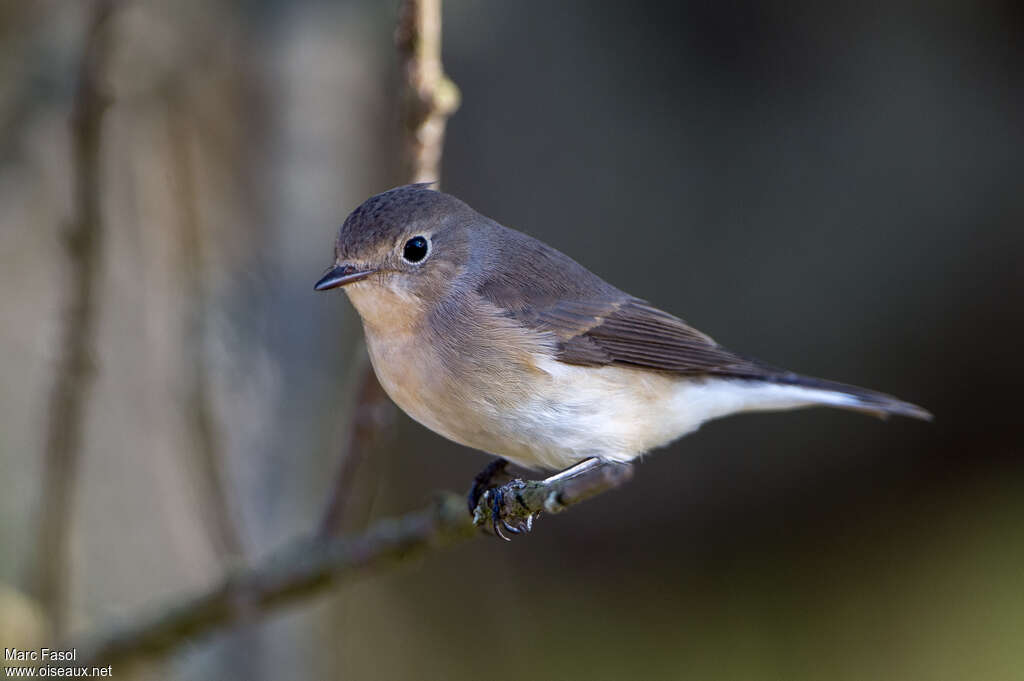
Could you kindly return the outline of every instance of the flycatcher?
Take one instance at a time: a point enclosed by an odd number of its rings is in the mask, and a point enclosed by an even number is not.
[[[883,393],[785,371],[730,351],[680,319],[618,289],[552,247],[483,216],[458,199],[422,184],[399,187],[372,197],[347,216],[335,243],[335,263],[314,286],[318,292],[342,286],[363,321],[370,361],[385,392],[413,419],[454,442],[503,457],[528,468],[564,469],[585,461],[626,462],[691,432],[708,420],[740,412],[778,410],[818,405],[930,420],[928,411]]]

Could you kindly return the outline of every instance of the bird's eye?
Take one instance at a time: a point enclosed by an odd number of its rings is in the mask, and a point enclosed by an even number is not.
[[[422,236],[415,236],[407,241],[404,246],[403,253],[403,259],[411,263],[417,263],[425,259],[429,252],[430,248],[428,240]]]

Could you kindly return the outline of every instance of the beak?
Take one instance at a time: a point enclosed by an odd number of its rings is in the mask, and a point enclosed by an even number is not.
[[[347,284],[364,279],[369,276],[375,273],[376,269],[371,269],[361,270],[351,265],[345,264],[340,264],[329,268],[322,277],[318,280],[314,286],[314,291],[323,291],[341,287]]]

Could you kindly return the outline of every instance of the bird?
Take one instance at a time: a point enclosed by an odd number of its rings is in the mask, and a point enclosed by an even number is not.
[[[694,431],[707,421],[737,413],[821,406],[931,420],[928,410],[884,393],[787,371],[729,350],[678,317],[613,286],[565,254],[531,236],[502,225],[453,196],[421,183],[397,187],[371,197],[351,212],[337,232],[333,262],[313,288],[318,291],[342,288],[362,321],[370,362],[383,390],[409,417],[449,440],[500,457],[479,476],[469,497],[471,511],[493,474],[510,461],[531,470],[580,470],[594,465],[627,463]]]

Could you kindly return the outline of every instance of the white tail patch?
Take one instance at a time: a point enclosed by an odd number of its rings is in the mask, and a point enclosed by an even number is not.
[[[695,430],[702,422],[736,413],[759,411],[777,411],[819,405],[867,411],[882,414],[884,410],[850,394],[808,387],[749,380],[727,379],[708,379],[680,382],[675,399],[679,412],[693,423],[684,432]]]

